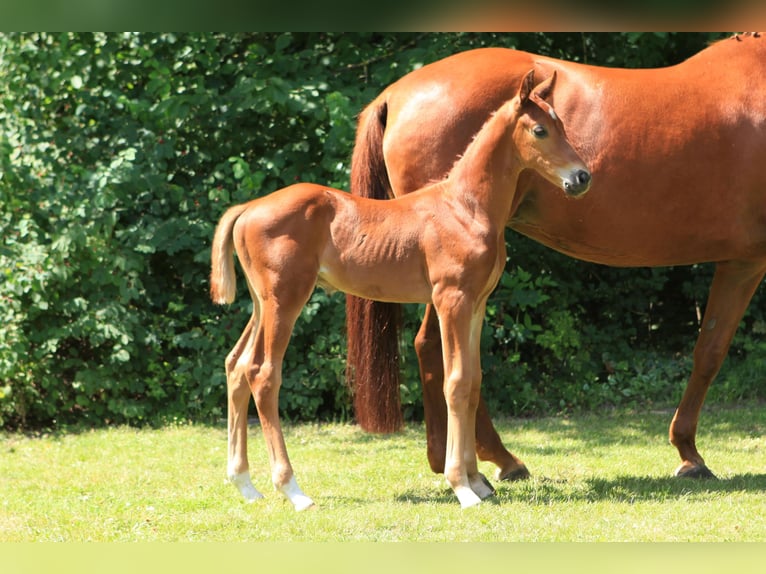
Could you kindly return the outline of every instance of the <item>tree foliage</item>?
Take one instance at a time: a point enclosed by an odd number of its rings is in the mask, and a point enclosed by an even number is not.
[[[246,322],[250,306],[244,287],[232,308],[213,307],[207,296],[210,242],[215,223],[226,207],[297,181],[313,181],[346,188],[356,115],[383,87],[418,66],[461,50],[487,45],[515,47],[579,61],[621,66],[656,66],[679,61],[701,49],[713,34],[416,34],[264,33],[242,34],[13,34],[0,37],[0,169],[0,316],[0,423],[10,427],[39,427],[63,424],[154,423],[176,419],[214,420],[223,416],[225,401],[223,359]],[[491,301],[485,335],[486,395],[494,410],[516,414],[653,400],[677,386],[686,374],[698,307],[703,306],[710,271],[705,265],[679,269],[617,270],[573,261],[509,232],[509,270]],[[282,409],[288,418],[338,419],[350,417],[348,391],[343,384],[345,348],[343,296],[316,292],[300,318],[286,359]],[[404,402],[411,417],[420,414],[419,383],[411,344],[420,308],[406,309]],[[752,333],[765,329],[758,305],[752,308],[735,350],[739,355],[765,353]],[[752,393],[737,387],[733,395]]]

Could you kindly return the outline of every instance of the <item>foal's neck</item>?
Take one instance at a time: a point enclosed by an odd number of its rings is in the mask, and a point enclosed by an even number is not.
[[[447,178],[447,192],[453,196],[466,198],[471,205],[482,209],[491,220],[501,227],[505,225],[509,217],[518,178],[522,168],[512,135],[517,119],[514,115],[514,109],[511,104],[507,104],[490,117],[469,145],[463,155],[456,163]]]

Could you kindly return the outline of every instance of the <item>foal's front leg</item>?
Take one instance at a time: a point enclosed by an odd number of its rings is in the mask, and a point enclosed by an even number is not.
[[[467,416],[467,428],[468,438],[465,456],[470,469],[468,476],[472,489],[482,500],[495,494],[495,490],[485,476],[478,471],[477,462],[478,450],[477,446],[478,436],[474,431],[481,401],[481,384],[482,378],[480,345],[482,328],[485,314],[486,300],[474,310],[471,319],[471,331],[469,345],[470,359],[472,363],[471,373],[472,371],[469,405]]]
[[[423,321],[415,339],[415,346],[420,368],[427,442],[427,456],[431,469],[436,473],[442,473],[444,469],[445,457],[447,413],[443,390],[444,377],[441,340],[439,330],[439,322],[432,305],[427,305]],[[495,478],[502,481],[515,481],[529,478],[530,474],[523,461],[506,449],[492,422],[485,403],[480,397],[476,415],[476,449],[479,460],[491,462],[497,466]]]
[[[464,508],[474,506],[495,492],[478,470],[476,453],[475,430],[476,412],[480,394],[481,372],[478,352],[484,305],[477,303],[456,288],[434,298],[434,304],[439,316],[444,353],[444,391],[448,414],[447,419],[447,441],[444,475]]]

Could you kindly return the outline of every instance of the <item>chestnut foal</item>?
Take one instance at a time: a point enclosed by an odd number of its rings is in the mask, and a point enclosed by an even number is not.
[[[535,87],[531,70],[522,82],[516,96],[493,113],[444,180],[397,199],[386,201],[365,199],[319,185],[299,183],[226,211],[217,226],[212,247],[211,298],[220,305],[234,301],[236,291],[233,252],[237,252],[254,304],[251,319],[225,362],[228,388],[228,476],[249,502],[262,497],[249,476],[246,446],[248,398],[253,394],[269,455],[273,484],[299,511],[314,504],[298,487],[288,455],[277,412],[283,358],[296,320],[317,285],[374,300],[404,303],[432,303],[438,315],[444,351],[444,392],[448,408],[448,420],[445,476],[463,508],[472,506],[494,493],[486,479],[478,472],[474,429],[481,379],[479,343],[487,298],[495,287],[506,263],[504,228],[515,208],[517,178],[524,169],[533,169],[571,196],[583,195],[590,185],[590,172],[567,140],[559,118],[545,99],[554,87],[555,75]]]

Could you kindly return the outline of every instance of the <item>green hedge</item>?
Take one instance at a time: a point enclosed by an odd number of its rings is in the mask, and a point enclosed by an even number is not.
[[[588,62],[627,66],[660,65],[682,59],[702,48],[714,34],[258,34],[66,34],[15,34],[0,36],[0,232],[0,423],[7,428],[38,428],[77,424],[157,424],[171,420],[217,420],[225,416],[223,360],[245,323],[251,307],[243,285],[237,302],[229,308],[214,307],[208,300],[209,246],[214,226],[225,207],[303,179],[346,188],[357,113],[386,85],[417,66],[464,49],[486,45],[505,45]],[[493,410],[510,414],[539,413],[612,404],[643,404],[663,398],[673,401],[689,369],[689,354],[696,327],[695,305],[703,306],[710,268],[616,270],[573,261],[509,232],[509,269],[490,304],[485,336],[486,396]],[[302,314],[286,359],[282,407],[287,418],[309,420],[350,418],[348,391],[343,383],[345,348],[343,297],[317,291]],[[404,350],[405,383],[401,393],[410,418],[421,413],[417,367],[411,345],[421,309],[408,306]],[[761,302],[752,307],[733,354],[762,357],[766,351],[755,335],[765,329]],[[728,397],[751,396],[753,389],[724,384]],[[747,361],[747,380],[764,374]]]

